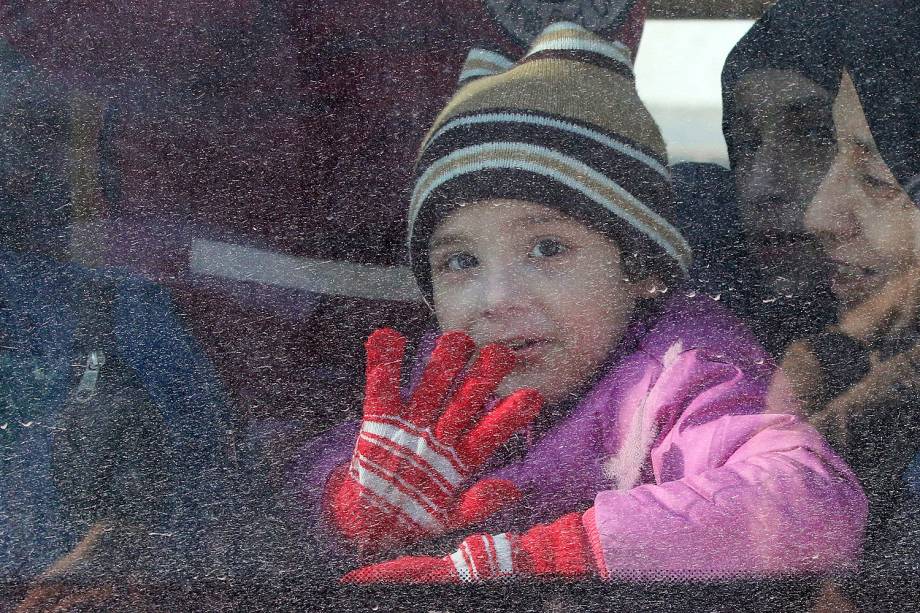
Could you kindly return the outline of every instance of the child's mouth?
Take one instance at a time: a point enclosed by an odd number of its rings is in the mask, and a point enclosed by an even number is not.
[[[502,344],[512,350],[519,364],[528,362],[540,356],[545,350],[549,344],[549,340],[542,338],[514,338],[501,341]]]

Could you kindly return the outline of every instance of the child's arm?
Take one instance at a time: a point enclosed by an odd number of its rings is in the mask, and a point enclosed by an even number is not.
[[[811,426],[791,414],[764,413],[764,397],[769,374],[767,367],[742,367],[702,351],[686,351],[663,368],[647,397],[655,402],[651,418],[660,422],[672,415],[674,424],[661,434],[649,453],[654,482],[629,489],[601,491],[595,498],[595,520],[606,569],[611,576],[623,578],[717,578],[774,576],[791,573],[824,572],[852,565],[858,557],[867,511],[866,499],[853,473]]]
[[[348,583],[396,582],[401,583],[472,583],[516,577],[562,577],[573,578],[594,575],[607,576],[596,535],[593,529],[593,510],[583,514],[571,513],[547,525],[538,525],[524,533],[478,534],[466,538],[455,552],[442,558],[405,556],[391,561],[360,568],[345,575],[341,581]]]
[[[613,577],[702,578],[765,577],[799,573],[822,573],[851,567],[858,557],[867,510],[866,499],[853,474],[810,426],[787,414],[730,418],[750,434],[746,441],[736,437],[737,449],[724,464],[668,482],[640,486],[627,491],[610,490],[599,493],[595,500],[595,519],[606,566]],[[729,425],[713,423],[681,436],[668,462],[679,462],[680,450],[713,443],[712,431]]]
[[[757,578],[835,570],[851,565],[858,555],[866,513],[866,500],[854,476],[812,427],[791,415],[763,413],[766,373],[752,375],[732,364],[706,357],[702,352],[686,351],[667,363],[649,385],[643,403],[611,408],[625,426],[616,434],[621,442],[649,440],[647,436],[631,436],[630,427],[651,433],[662,428],[650,452],[623,450],[616,467],[625,475],[634,473],[623,458],[634,454],[640,468],[648,457],[655,481],[638,487],[604,490],[595,495],[595,505],[580,518],[584,533],[567,532],[568,542],[556,541],[556,549],[587,551],[585,543],[591,543],[594,563],[584,567],[584,573],[619,579],[695,579]],[[450,557],[393,561],[348,577],[352,580],[419,580],[419,574],[441,569],[440,580],[459,580],[460,576],[444,564]],[[525,556],[514,572],[522,576],[536,574]],[[469,549],[483,538],[475,535],[462,544]],[[479,571],[479,580],[500,576]]]

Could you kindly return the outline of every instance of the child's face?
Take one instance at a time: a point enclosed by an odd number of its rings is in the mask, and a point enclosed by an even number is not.
[[[497,390],[502,396],[522,387],[536,388],[550,405],[587,380],[621,338],[638,298],[639,286],[624,279],[618,246],[604,235],[549,207],[521,201],[490,200],[466,205],[455,210],[442,221],[432,236],[430,250],[435,312],[442,330],[464,330],[481,346],[498,341],[515,351],[516,367]]]

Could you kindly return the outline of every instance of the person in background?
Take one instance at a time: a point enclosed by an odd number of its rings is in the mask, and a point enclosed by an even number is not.
[[[862,610],[905,608],[907,579],[915,574],[917,534],[917,500],[908,468],[920,449],[920,404],[917,393],[920,376],[920,264],[920,69],[920,8],[908,2],[888,1],[866,6],[854,3],[844,13],[846,21],[837,52],[846,71],[833,110],[836,133],[836,155],[804,214],[805,229],[821,242],[831,271],[832,288],[839,305],[837,323],[792,344],[781,361],[787,381],[776,383],[773,394],[789,385],[803,403],[808,418],[829,438],[858,474],[870,501],[864,570],[842,588],[848,599]]]
[[[230,407],[225,390],[169,288],[111,263],[112,241],[98,238],[112,220],[107,149],[111,116],[100,106],[86,104],[85,94],[50,77],[43,67],[28,60],[0,34],[0,219],[0,385],[0,581],[5,605],[24,595],[20,610],[72,610],[78,600],[87,608],[117,610],[130,599],[132,611],[140,608],[129,594],[184,573],[225,572],[229,509],[225,502],[233,484]],[[0,30],[20,7],[0,7]],[[67,12],[59,6],[52,16],[63,21]]]
[[[716,165],[679,164],[673,170],[680,226],[693,246],[696,257],[690,287],[716,297],[740,316],[773,355],[778,357],[789,342],[833,322],[834,300],[827,283],[827,275],[817,242],[803,230],[803,211],[832,158],[834,138],[831,108],[839,79],[839,64],[829,49],[833,46],[839,21],[836,9],[825,1],[781,0],[769,8],[729,54],[722,75],[724,110],[723,126],[731,165],[731,173]]]

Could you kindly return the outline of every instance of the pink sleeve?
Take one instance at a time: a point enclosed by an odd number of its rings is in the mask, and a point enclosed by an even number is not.
[[[867,501],[853,473],[810,425],[789,414],[763,413],[764,376],[752,377],[733,364],[711,361],[691,350],[681,355],[672,366],[665,366],[646,397],[653,405],[647,419],[628,419],[631,423],[672,424],[657,437],[649,455],[654,482],[627,489],[601,491],[596,497],[593,517],[608,576],[623,579],[697,579],[769,577],[805,572],[826,572],[853,566],[860,550],[867,511]]]

